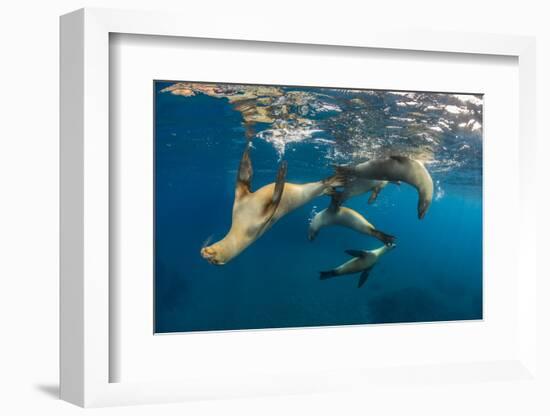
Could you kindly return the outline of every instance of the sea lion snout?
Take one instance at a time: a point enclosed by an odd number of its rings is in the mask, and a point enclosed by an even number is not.
[[[421,199],[418,204],[418,217],[420,220],[424,218],[429,207],[431,201],[429,201]]]
[[[316,237],[318,233],[319,232],[315,230],[310,227],[308,231],[308,239],[309,241],[313,241]]]
[[[211,247],[205,247],[201,249],[201,256],[210,263],[216,265],[222,265],[225,263],[218,258],[218,254],[216,250],[210,246]]]

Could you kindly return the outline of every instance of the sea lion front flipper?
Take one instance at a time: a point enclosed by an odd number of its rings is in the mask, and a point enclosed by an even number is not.
[[[371,255],[375,255],[365,250],[361,250],[347,249],[349,250],[345,250],[345,253],[353,257],[363,257]]]
[[[278,171],[274,189],[271,201],[265,206],[265,214],[266,218],[264,222],[258,230],[257,235],[261,235],[271,224],[271,221],[281,201],[284,189],[286,179],[287,167],[287,162],[283,161],[280,165]]]
[[[405,156],[397,155],[392,155],[391,154],[390,159],[392,159],[399,162],[406,162],[411,160],[411,159]]]
[[[361,274],[359,279],[357,288],[361,288],[367,280],[372,269],[372,266],[371,268],[365,269]]]
[[[368,205],[373,204],[376,200],[378,196],[381,189],[381,187],[380,186],[376,186],[372,191],[370,196],[368,200]]]
[[[248,143],[240,161],[236,185],[236,194],[238,198],[243,195],[251,192],[251,184],[253,173],[252,163],[250,157],[250,143]]]
[[[271,204],[278,206],[282,197],[283,192],[286,179],[287,169],[288,169],[287,162],[283,161],[279,167],[276,180]]]
[[[329,208],[332,211],[337,211],[340,207],[345,201],[346,200],[346,196],[344,191],[335,191],[330,194],[331,196],[331,202]]]

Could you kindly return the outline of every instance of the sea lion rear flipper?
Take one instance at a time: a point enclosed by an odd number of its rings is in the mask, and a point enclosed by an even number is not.
[[[253,173],[252,163],[249,154],[251,146],[249,141],[246,147],[241,159],[238,172],[236,186],[236,191],[237,197],[241,196],[244,193],[251,193],[251,184]]]
[[[334,185],[331,185],[336,187],[340,186],[345,188],[349,186],[352,181],[356,179],[355,167],[350,165],[333,165],[335,172],[335,174],[327,180],[333,180]]]
[[[367,280],[372,269],[373,268],[367,268],[369,269],[365,269],[361,274],[359,278],[358,285],[358,286],[356,287],[361,288]]]
[[[382,242],[386,245],[390,245],[395,243],[396,237],[385,233],[379,230],[375,229],[373,230],[372,231],[372,236],[376,238]]]

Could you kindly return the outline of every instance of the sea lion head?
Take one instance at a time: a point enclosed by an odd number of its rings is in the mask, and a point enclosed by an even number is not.
[[[431,203],[431,200],[420,198],[418,202],[418,217],[419,219],[423,219]]]
[[[324,210],[320,212],[315,214],[315,215],[311,220],[309,224],[308,231],[308,239],[309,241],[313,241],[317,236],[322,225],[323,220],[326,210]]]
[[[391,243],[386,244],[387,249],[389,250],[393,249],[398,245],[394,242],[389,242]]]
[[[432,202],[433,196],[433,183],[430,178],[427,184],[423,187],[419,189],[419,195],[417,211],[418,211],[418,218],[423,219],[427,212]]]
[[[316,237],[318,233],[318,229],[314,228],[315,227],[310,226],[308,230],[308,239],[309,241],[313,241]]]

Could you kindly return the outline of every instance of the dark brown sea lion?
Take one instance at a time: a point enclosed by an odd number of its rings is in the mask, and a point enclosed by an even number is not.
[[[346,253],[354,257],[352,259],[332,270],[320,272],[320,279],[322,280],[337,276],[350,274],[361,273],[358,283],[358,289],[366,282],[370,272],[377,263],[382,255],[395,248],[396,244],[389,244],[371,251],[361,250],[346,250]]]
[[[408,183],[416,188],[419,196],[417,210],[419,219],[423,219],[433,199],[433,181],[429,173],[423,164],[419,161],[403,156],[391,156],[387,158],[373,160],[353,166],[337,166],[336,170],[338,174],[344,176],[349,186],[352,186],[354,179],[363,179],[380,180],[402,182]]]

